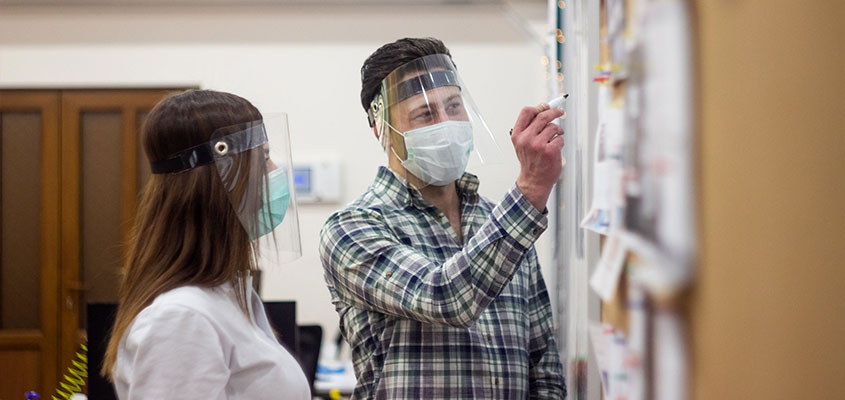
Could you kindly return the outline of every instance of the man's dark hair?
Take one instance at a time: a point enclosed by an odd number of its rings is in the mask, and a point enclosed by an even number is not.
[[[370,104],[380,89],[382,81],[395,69],[418,58],[435,54],[446,54],[451,58],[448,48],[437,38],[403,38],[391,43],[386,44],[379,48],[366,59],[361,69],[362,86],[361,93],[361,103],[365,111],[369,110]]]

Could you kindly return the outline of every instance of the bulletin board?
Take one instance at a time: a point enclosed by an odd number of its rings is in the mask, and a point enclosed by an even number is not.
[[[601,320],[589,323],[589,339],[604,398],[681,400],[689,397],[690,351],[685,300],[692,284],[696,266],[695,137],[693,67],[694,48],[690,4],[685,0],[602,0],[599,4],[599,58],[590,80],[596,89],[595,104],[597,123],[586,157],[591,185],[590,202],[579,224],[582,229],[599,234],[601,238],[600,254],[588,278],[590,289],[602,299]]]
[[[845,358],[845,319],[841,318],[845,296],[845,219],[841,208],[845,201],[845,133],[845,121],[842,73],[845,57],[841,43],[845,3],[839,1],[807,3],[778,0],[740,0],[728,2],[680,0],[600,0],[600,58],[592,80],[598,87],[598,124],[591,161],[592,200],[581,226],[601,235],[601,255],[590,278],[590,290],[602,296],[601,324],[591,325],[590,346],[598,360],[605,399],[748,399],[845,398],[841,363]]]

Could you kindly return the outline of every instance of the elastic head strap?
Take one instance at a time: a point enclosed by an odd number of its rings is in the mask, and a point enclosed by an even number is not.
[[[194,146],[176,153],[164,160],[149,162],[152,174],[176,173],[212,163],[216,158],[238,153],[260,146],[268,142],[265,128],[262,122],[252,122],[250,127],[245,130],[238,132]]]
[[[152,162],[150,164],[151,172],[154,174],[175,173],[212,163],[214,159],[213,151],[209,143],[202,143],[202,144],[189,148],[176,154],[165,160]]]

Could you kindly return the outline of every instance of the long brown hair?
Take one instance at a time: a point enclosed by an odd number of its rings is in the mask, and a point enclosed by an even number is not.
[[[135,317],[159,295],[172,289],[188,285],[211,287],[229,282],[236,288],[237,300],[242,310],[246,313],[247,286],[242,278],[256,268],[256,251],[240,221],[213,163],[180,172],[152,175],[143,191],[127,249],[119,295],[120,301],[101,371],[104,376],[111,377],[121,339]],[[162,161],[180,151],[211,140],[212,133],[219,129],[262,119],[261,114],[250,102],[233,94],[204,90],[193,90],[171,96],[158,103],[147,116],[142,128],[143,147],[149,161]],[[263,150],[256,149],[233,156],[234,165],[241,171],[255,171],[256,157],[263,157]],[[233,190],[246,190],[244,185]]]

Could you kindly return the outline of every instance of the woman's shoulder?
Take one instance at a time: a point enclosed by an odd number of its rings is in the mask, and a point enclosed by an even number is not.
[[[136,326],[138,322],[155,323],[169,323],[190,322],[200,319],[213,325],[229,312],[239,312],[230,294],[224,287],[215,287],[183,286],[168,291],[157,296],[152,303],[141,311],[135,318]]]
[[[151,306],[162,308],[182,308],[189,309],[201,312],[210,311],[220,311],[220,306],[232,304],[231,289],[227,289],[226,285],[214,287],[184,286],[172,289],[156,297]]]
[[[152,304],[155,305],[179,305],[191,308],[202,307],[210,303],[216,303],[222,301],[230,302],[228,294],[231,290],[228,284],[214,287],[188,286],[183,286],[172,289],[163,293],[156,297]]]

